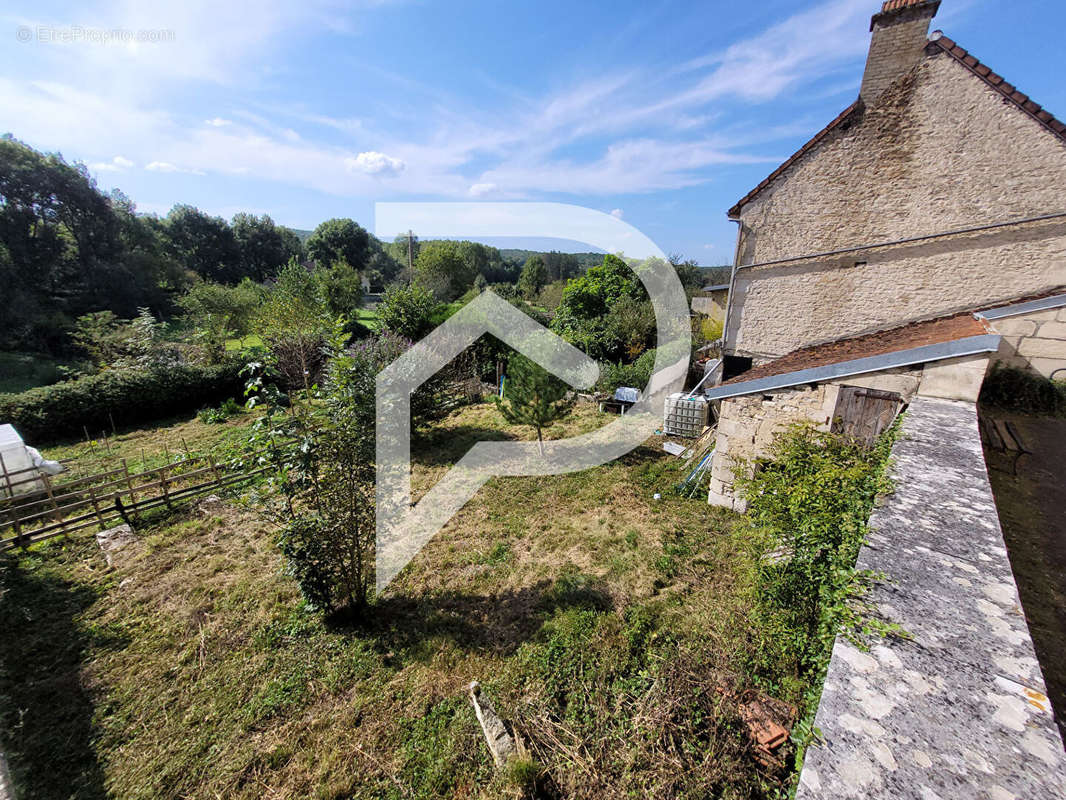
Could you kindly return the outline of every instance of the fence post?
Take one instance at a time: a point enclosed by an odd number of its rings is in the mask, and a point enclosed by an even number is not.
[[[131,503],[136,503],[137,501],[136,495],[126,459],[122,459],[123,468],[131,501]]]
[[[90,496],[92,504],[102,530],[106,530],[106,524],[102,515],[96,493],[95,487],[90,486]]]
[[[167,483],[166,474],[169,465],[165,465],[160,468],[160,483],[163,493],[165,505],[169,508],[171,508]]]

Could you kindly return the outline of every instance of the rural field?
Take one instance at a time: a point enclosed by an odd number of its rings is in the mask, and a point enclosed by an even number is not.
[[[307,607],[278,550],[272,525],[257,513],[253,502],[267,485],[143,519],[135,541],[111,555],[110,567],[88,531],[4,556],[0,605],[8,626],[0,669],[0,705],[13,773],[29,797],[589,797],[765,797],[790,780],[790,760],[777,767],[759,764],[736,707],[746,692],[760,687],[746,621],[757,548],[742,518],[671,492],[684,474],[681,460],[663,453],[657,437],[618,462],[574,475],[493,480],[450,522],[358,623],[329,620]],[[47,452],[65,458],[163,457],[163,451],[232,447],[250,420],[246,414],[221,426],[194,419],[133,431],[103,443],[72,445]],[[415,494],[428,486],[478,438],[528,438],[527,430],[508,426],[492,403],[463,407],[429,429],[415,444]],[[528,749],[528,757],[496,774],[465,689],[475,679]],[[560,437],[588,430],[611,418],[585,404],[550,432]],[[779,680],[773,685],[787,701],[802,703],[802,686]]]

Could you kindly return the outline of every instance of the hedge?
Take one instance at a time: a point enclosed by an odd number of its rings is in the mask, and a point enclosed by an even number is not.
[[[0,423],[11,423],[28,443],[35,445],[46,444],[62,439],[83,436],[86,429],[93,436],[112,429],[112,424],[121,427],[152,421],[218,403],[229,397],[242,397],[244,382],[239,373],[242,363],[228,362],[221,365],[202,367],[179,365],[145,371],[110,371],[79,379],[36,388],[15,394],[0,394]]]

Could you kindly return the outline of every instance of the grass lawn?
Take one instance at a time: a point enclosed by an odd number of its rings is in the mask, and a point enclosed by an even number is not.
[[[744,590],[755,560],[738,516],[670,493],[682,470],[655,438],[621,460],[575,475],[491,480],[403,572],[360,625],[331,625],[306,608],[275,547],[272,528],[239,498],[203,511],[192,509],[141,527],[139,539],[116,554],[110,568],[89,535],[46,543],[0,560],[0,609],[6,626],[0,657],[0,734],[23,798],[373,798],[618,797],[770,797],[789,775],[758,766],[735,708],[739,691],[747,689]],[[530,438],[530,431],[508,427],[490,403],[457,410],[413,444],[415,491],[423,491],[478,438]],[[475,678],[522,739],[537,765],[526,774],[495,774],[465,689]],[[194,420],[119,437],[112,446],[133,453],[184,436],[190,445],[236,436],[244,420],[212,427]],[[581,406],[552,435],[569,435],[606,422],[592,406]]]
[[[255,334],[252,334],[242,339],[236,338],[228,339],[225,344],[226,351],[235,351],[253,347],[260,347],[265,346],[261,337]]]

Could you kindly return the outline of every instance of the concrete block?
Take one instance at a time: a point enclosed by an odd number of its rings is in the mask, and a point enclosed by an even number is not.
[[[1048,339],[1054,339],[1066,341],[1066,322],[1049,321],[1041,323],[1036,334],[1037,338]]]
[[[926,365],[918,391],[918,396],[975,402],[978,396],[990,361],[989,356],[976,356],[937,362]]]
[[[1031,336],[1036,333],[1038,325],[1036,321],[1023,317],[1010,317],[999,320],[995,320],[992,324],[993,329],[998,333],[1004,336],[1018,336],[1020,337]]]
[[[1066,358],[1066,340],[1035,338],[1027,338],[1022,340],[1017,349],[1019,354],[1028,358]]]

